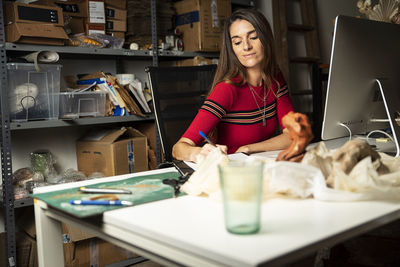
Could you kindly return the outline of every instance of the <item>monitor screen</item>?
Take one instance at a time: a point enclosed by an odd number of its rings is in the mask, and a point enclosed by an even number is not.
[[[395,142],[399,139],[400,130],[395,121],[400,109],[400,25],[344,16],[338,16],[336,20],[332,48],[324,116],[321,138],[325,140],[338,138],[356,134],[365,134],[372,130],[390,128],[394,134]]]

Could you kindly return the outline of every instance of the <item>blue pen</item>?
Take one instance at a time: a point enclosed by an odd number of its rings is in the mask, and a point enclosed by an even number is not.
[[[199,134],[211,145],[217,147],[215,143],[214,143],[201,131],[199,131]]]
[[[113,200],[70,200],[70,202],[68,202],[72,205],[97,205],[116,206],[129,206],[133,205],[133,203],[129,201]]]

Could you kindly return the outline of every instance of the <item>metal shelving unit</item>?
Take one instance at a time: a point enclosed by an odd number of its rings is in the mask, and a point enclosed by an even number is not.
[[[150,121],[154,121],[155,118],[153,114],[152,114],[145,117],[141,117],[136,115],[125,116],[121,117],[111,117],[113,116],[105,117],[87,118],[83,118],[71,120],[54,120],[40,121],[16,122],[11,122],[10,127],[11,131],[19,130],[47,128],[62,127],[76,126],[91,125],[105,124],[116,123],[130,122],[134,121],[137,122]]]
[[[122,49],[100,48],[70,47],[72,46],[59,46],[37,45],[33,45],[10,43],[5,43],[5,47],[7,51],[20,52],[34,52],[43,50],[46,51],[54,51],[60,54],[83,55],[90,55],[97,56],[101,55],[118,56],[134,57],[153,58],[153,50],[138,50]],[[191,58],[197,56],[218,57],[220,53],[216,52],[189,52],[181,51],[159,50],[156,57],[170,57],[187,58]]]
[[[3,211],[6,235],[6,256],[7,260],[6,265],[12,267],[17,265],[16,250],[15,218],[14,209],[19,207],[32,206],[33,202],[32,198],[14,200],[14,196],[12,180],[11,133],[15,131],[34,129],[44,129],[58,127],[63,127],[114,124],[128,122],[155,122],[154,114],[143,117],[134,115],[119,117],[108,117],[84,118],[73,120],[53,120],[20,122],[10,122],[9,116],[7,86],[7,59],[6,52],[12,55],[16,55],[28,52],[44,51],[54,51],[65,57],[98,56],[111,56],[118,60],[122,58],[149,59],[153,58],[153,65],[158,63],[158,55],[165,57],[192,57],[203,53],[197,53],[174,51],[150,51],[121,49],[88,48],[61,46],[33,45],[9,43],[5,42],[5,36],[3,16],[3,8],[0,4],[0,81],[1,99],[0,114],[2,127],[1,134],[1,152],[3,197],[0,203]],[[156,23],[155,13],[152,13],[154,23]],[[151,0],[154,6],[157,0]]]
[[[14,209],[16,208],[33,205],[33,200],[30,198],[14,200],[14,196],[12,180],[11,139],[11,132],[22,130],[54,128],[55,127],[65,127],[110,124],[129,122],[148,122],[155,121],[154,115],[143,117],[133,115],[121,117],[112,117],[84,118],[73,120],[55,120],[19,122],[10,122],[9,117],[7,83],[6,51],[13,55],[29,52],[44,51],[54,51],[65,57],[72,58],[85,56],[96,57],[100,56],[115,57],[116,61],[122,58],[133,58],[138,60],[145,59],[152,59],[153,66],[157,66],[160,57],[165,59],[182,58],[191,58],[196,56],[215,57],[219,57],[219,52],[191,52],[177,51],[157,50],[157,26],[156,6],[157,0],[151,0],[151,11],[153,50],[136,50],[122,49],[90,48],[63,46],[33,45],[24,44],[8,43],[5,40],[3,8],[0,4],[0,96],[1,100],[0,105],[1,129],[1,154],[3,195],[2,202],[0,199],[0,205],[3,209],[4,213],[6,237],[6,250],[7,266],[16,266],[16,255],[15,224]],[[232,4],[250,7],[254,7],[255,1],[239,0],[232,0]],[[160,139],[156,130],[156,142],[158,147],[160,147]],[[157,153],[157,161],[159,162],[161,157],[160,153]]]

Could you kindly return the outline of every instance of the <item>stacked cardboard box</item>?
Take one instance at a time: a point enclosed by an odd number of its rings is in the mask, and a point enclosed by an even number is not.
[[[39,5],[26,4],[17,2],[11,2],[5,1],[5,20],[6,42],[14,42],[34,44],[60,45],[64,45],[64,41],[68,39],[68,37],[63,28],[64,23],[62,10],[60,8],[52,6],[46,7]]]
[[[186,0],[184,1],[179,1],[174,4],[177,13],[176,22],[177,29],[184,34],[183,35],[184,51],[219,51],[220,49],[222,32],[225,20],[231,15],[231,0]]]
[[[106,4],[105,8],[106,18],[106,30],[107,34],[120,38],[125,39],[125,33],[127,29],[127,12],[126,8],[123,9]]]
[[[70,0],[66,1],[58,0],[39,0],[32,3],[45,6],[55,6],[61,8],[63,12],[64,20],[64,28],[67,34],[76,34],[85,32],[84,24],[84,20],[86,16],[87,11],[86,2],[82,0]]]
[[[150,1],[134,0],[127,0],[127,23],[126,42],[131,43],[133,42],[138,43],[140,47],[147,45],[152,43],[151,16]],[[159,39],[164,40],[164,39],[168,32],[168,30],[173,29],[173,18],[176,13],[173,7],[172,0],[166,0],[162,1],[157,1],[157,8],[156,6],[157,14],[157,32]]]
[[[38,0],[33,3],[48,6],[55,6],[61,8],[63,12],[65,18],[66,24],[65,26],[69,34],[73,34],[84,33],[88,35],[92,33],[100,33],[105,34],[105,17],[104,0],[69,0],[65,1],[61,0]]]
[[[64,262],[66,267],[79,266],[104,266],[119,262],[139,256],[135,254],[98,238],[70,225],[62,223],[62,237],[64,244]],[[17,234],[17,256],[18,266],[25,266],[34,267],[38,266],[36,238],[35,217],[32,209],[26,208],[16,213],[16,223],[20,231]],[[1,246],[5,244],[5,233],[0,234],[0,264],[6,262],[4,253],[5,249]]]
[[[94,33],[98,33],[105,34],[105,21],[106,23],[105,15],[105,11],[104,0],[86,0],[86,1],[88,5],[88,11],[87,16],[85,22],[85,31],[87,35],[93,34]]]

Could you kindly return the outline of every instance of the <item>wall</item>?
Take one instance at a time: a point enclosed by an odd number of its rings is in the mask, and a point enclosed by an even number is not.
[[[358,11],[356,4],[358,0],[337,0],[333,1],[327,0],[315,0],[316,4],[316,8],[320,43],[322,63],[330,63],[330,56],[332,40],[334,28],[334,20],[337,15],[359,16],[361,15]],[[273,28],[273,25],[272,0],[259,0],[257,3],[257,9],[261,11],[265,15],[269,21]]]
[[[337,15],[358,16],[362,15],[358,11],[357,4],[356,6],[357,0],[337,0],[333,1],[325,0],[316,0],[317,18],[319,26],[319,33],[321,53],[322,63],[329,63],[330,59],[331,47],[333,38],[334,26],[334,20]]]

